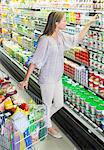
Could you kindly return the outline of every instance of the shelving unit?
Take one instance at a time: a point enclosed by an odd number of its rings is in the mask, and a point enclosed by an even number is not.
[[[68,55],[64,55],[65,58],[70,60],[80,65],[82,65],[88,68],[88,66],[76,60],[71,58],[71,57],[66,56]]]

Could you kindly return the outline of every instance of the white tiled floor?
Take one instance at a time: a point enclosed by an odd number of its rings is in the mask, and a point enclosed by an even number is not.
[[[61,133],[63,137],[62,139],[58,139],[54,138],[49,135],[47,137],[44,141],[39,142],[38,144],[34,146],[33,150],[77,150],[71,141],[58,129]],[[4,67],[0,64],[0,68],[1,68],[8,74],[9,74]],[[22,91],[20,91],[20,95],[24,94],[24,92]],[[27,99],[27,93],[26,95],[23,95],[23,98],[25,96]],[[54,125],[57,129],[58,127],[54,124],[53,122],[53,127]]]

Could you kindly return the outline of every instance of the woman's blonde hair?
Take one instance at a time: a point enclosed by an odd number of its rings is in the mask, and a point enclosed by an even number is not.
[[[58,12],[60,11],[56,12],[52,12],[48,15],[48,19],[44,30],[43,33],[43,35],[52,35],[56,28],[56,22],[60,22],[63,17],[65,13],[63,12]]]

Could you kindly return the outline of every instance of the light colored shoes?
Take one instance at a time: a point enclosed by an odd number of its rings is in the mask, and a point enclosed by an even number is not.
[[[48,134],[55,138],[60,139],[62,138],[62,135],[55,129],[52,130],[54,131],[49,131],[48,129]]]

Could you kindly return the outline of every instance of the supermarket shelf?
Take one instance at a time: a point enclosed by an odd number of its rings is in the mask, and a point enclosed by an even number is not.
[[[97,27],[91,26],[89,30],[99,31],[100,32],[104,32],[102,31],[104,30],[101,26],[99,30],[99,27]],[[82,26],[86,26],[84,24],[80,24],[69,22],[71,23],[67,23],[67,26],[75,26],[79,25],[81,29]],[[16,23],[19,25],[21,25],[29,28],[33,30],[35,30],[35,28],[33,27],[28,26],[30,25],[25,25],[20,22],[21,23]],[[46,19],[44,18],[40,18],[42,19],[44,20],[42,20],[44,24],[46,24]],[[39,19],[37,20],[41,19],[35,16],[34,19],[36,19],[36,20]],[[31,18],[32,17],[33,18],[33,16],[28,16],[28,15],[25,17],[30,17]],[[8,24],[12,24],[14,23],[9,23],[8,21]],[[25,15],[20,15],[23,16]],[[5,21],[4,23],[6,23]],[[34,21],[35,21],[35,20],[34,20]],[[40,20],[40,21],[41,21],[41,20]]]
[[[103,32],[104,29],[102,28],[103,27],[99,28],[95,26],[90,26],[89,30],[97,31],[102,32]],[[83,28],[85,25],[86,24],[81,24],[75,23],[69,22],[71,23],[67,23],[67,26],[74,26],[74,27],[78,25],[80,28],[80,30],[82,26]]]
[[[31,39],[34,39],[34,36],[30,36],[20,32],[13,29],[11,29],[12,31],[21,35]]]
[[[88,50],[96,53],[101,54],[101,52],[104,53],[104,51],[97,49],[96,48],[96,52],[94,48],[88,48]],[[100,51],[100,52],[99,53],[99,51]]]
[[[88,90],[92,92],[96,95],[103,99],[104,101],[104,97],[103,97],[98,93],[93,90],[92,90],[88,87],[75,80],[75,79],[71,77],[66,73],[64,71],[64,75],[65,75],[72,79],[73,81],[78,83]]]
[[[35,40],[34,36],[29,36],[18,31],[10,29],[12,30],[12,31],[26,37],[31,39]],[[42,34],[42,32],[38,30],[35,29],[34,31],[34,35],[35,33],[39,34]]]
[[[96,94],[96,95],[104,100],[104,97],[100,95],[100,94],[89,88],[89,92],[90,91]]]
[[[90,38],[88,39],[90,39],[94,42],[103,43],[104,43],[104,42],[99,40],[100,41]],[[97,49],[100,50],[101,52],[101,49]],[[92,49],[94,49],[93,46]],[[94,31],[94,30],[93,29],[93,31]]]
[[[15,42],[16,43],[23,48],[26,49],[30,50],[32,52],[36,51],[35,50],[35,48],[33,48],[33,49],[24,45],[24,42],[23,45],[19,43],[12,39],[11,41]]]
[[[81,85],[85,88],[88,89],[88,87],[75,80],[75,79],[71,77],[66,73],[64,71],[64,75],[68,76],[70,78],[75,82],[79,83]]]
[[[104,12],[102,10],[90,9],[85,10],[85,7],[84,9],[78,8],[77,9],[69,8],[62,7],[62,5],[58,7],[57,5],[57,8],[55,4],[55,6],[49,5],[51,6],[47,5],[49,6],[40,5],[42,4],[30,5],[25,4],[19,5],[20,4],[16,5],[15,3],[11,5],[10,6],[20,9],[24,9],[35,10],[39,9],[37,10],[43,10],[41,9],[48,10],[56,10],[68,12],[77,12],[88,13],[86,12],[90,13],[88,12],[94,12],[104,14]],[[73,4],[75,3],[70,3]]]
[[[82,4],[80,5],[85,4],[85,5],[88,4],[93,4],[93,2],[85,2],[87,3],[83,2],[44,2],[44,1],[40,3],[37,5],[41,4],[39,5],[63,5],[67,4],[72,5],[72,4],[76,5],[77,4]]]
[[[52,10],[58,10],[66,12],[78,12],[85,13],[94,12],[104,14],[104,12],[99,10],[88,9],[88,10],[77,8],[78,9],[68,8],[61,8],[63,7],[59,8],[61,7],[57,8],[53,7],[54,8],[50,7],[46,7],[42,6],[44,7],[38,7],[38,9]],[[34,9],[34,6],[31,8]]]
[[[15,24],[23,26],[32,30],[35,30],[35,26],[34,24],[34,28],[29,25],[26,25],[20,22],[21,23],[15,23]]]
[[[104,141],[104,134],[102,129],[100,128],[88,118],[81,113],[79,114],[77,111],[77,109],[73,109],[73,108],[65,104],[64,103],[64,108],[68,111],[76,118],[84,125],[88,128],[88,132],[91,133],[91,132],[97,136],[103,143]]]
[[[93,69],[100,73],[104,74],[104,71],[102,71],[92,66],[88,67],[92,69]]]
[[[11,28],[5,27],[6,26],[2,27],[4,26],[1,27],[4,28],[10,31],[12,31],[26,37],[32,39],[34,39],[34,36],[30,36],[20,32]]]
[[[70,60],[80,65],[82,65],[88,68],[88,66],[76,60],[69,57],[65,55],[64,56],[65,58]]]
[[[95,48],[94,47],[88,47],[88,43],[87,44],[86,43],[81,43],[79,44],[81,47],[86,48],[89,50],[94,52],[98,52],[98,53],[104,52],[102,49],[99,49],[95,47]],[[97,40],[95,40],[93,42],[97,42],[97,43],[104,43],[100,41],[99,42]],[[84,40],[83,42],[85,42]],[[91,39],[92,40],[92,39]],[[88,41],[87,41],[88,42]],[[86,44],[86,45],[85,45]]]
[[[91,26],[90,29],[91,30],[95,31],[102,32],[104,31],[104,28],[96,27]]]

